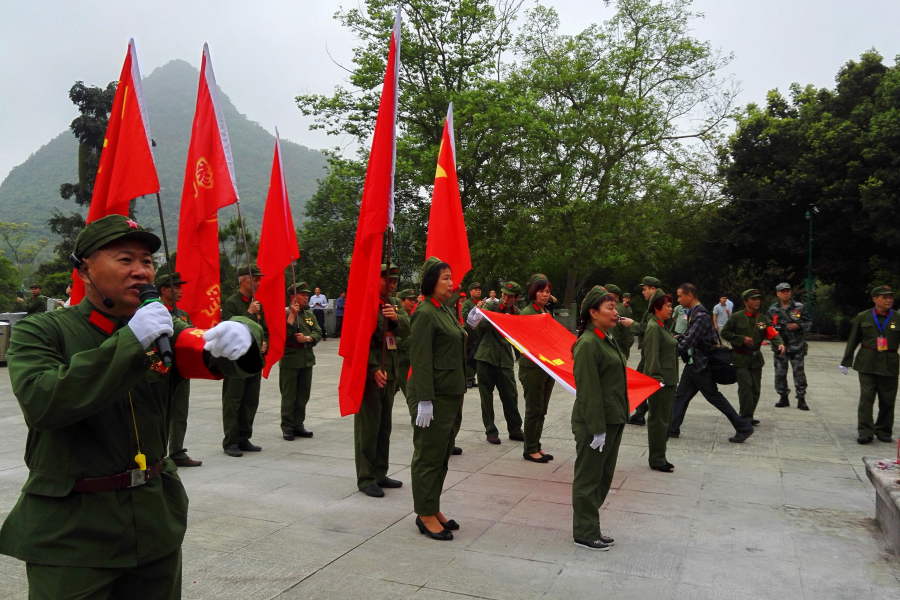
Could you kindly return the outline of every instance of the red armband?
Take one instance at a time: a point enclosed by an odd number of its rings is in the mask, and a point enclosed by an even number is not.
[[[771,326],[770,326],[766,328],[766,339],[771,340],[778,335],[777,331]]]
[[[203,356],[203,349],[205,342],[202,336],[206,330],[197,328],[190,328],[183,331],[178,337],[174,348],[175,363],[182,377],[189,379],[202,379],[219,380],[224,379],[224,375],[211,373],[206,365]]]

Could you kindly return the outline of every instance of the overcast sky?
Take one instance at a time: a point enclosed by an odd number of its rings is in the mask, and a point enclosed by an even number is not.
[[[240,111],[271,130],[277,124],[283,137],[313,148],[334,147],[340,141],[308,130],[309,120],[303,117],[292,99],[299,93],[330,93],[347,75],[329,57],[348,65],[355,39],[331,17],[342,3],[336,0],[216,0],[157,0],[149,2],[0,1],[0,179],[67,126],[77,114],[66,93],[76,79],[100,86],[118,78],[129,37],[136,38],[143,75],[177,57],[199,67],[203,42],[208,41],[218,81]],[[900,50],[900,2],[889,0],[696,0],[693,7],[707,18],[693,22],[697,36],[736,56],[728,70],[742,85],[741,103],[763,100],[768,89],[786,90],[792,81],[832,87],[839,66],[875,46],[891,65]],[[543,0],[559,11],[564,31],[574,33],[609,16],[613,12],[598,0]],[[149,107],[152,130],[153,107]]]

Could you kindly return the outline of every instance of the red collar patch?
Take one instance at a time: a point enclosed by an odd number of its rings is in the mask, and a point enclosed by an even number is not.
[[[430,298],[431,302],[433,303],[435,307],[440,308],[441,304],[440,302],[433,298]]]
[[[101,330],[108,335],[112,334],[115,328],[115,324],[110,320],[97,311],[93,311],[89,318],[89,322]]]
[[[249,303],[250,301],[250,299],[242,295],[241,297],[244,302]]]
[[[536,312],[541,313],[543,312],[543,310],[533,303],[532,306]]]
[[[755,317],[759,314],[758,313],[754,313],[746,312],[746,315],[751,318],[754,317]]]
[[[599,329],[600,328],[595,327],[593,331],[600,339],[605,339],[606,335],[606,334]]]

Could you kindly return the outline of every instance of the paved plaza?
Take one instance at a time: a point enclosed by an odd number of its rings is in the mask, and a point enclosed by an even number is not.
[[[600,514],[602,531],[617,540],[610,552],[591,552],[572,545],[570,498],[575,448],[569,425],[573,397],[556,385],[544,433],[543,448],[556,457],[549,465],[523,461],[521,443],[508,441],[501,422],[502,446],[485,443],[477,390],[468,391],[458,444],[465,454],[452,458],[441,510],[462,525],[452,542],[435,542],[419,534],[413,521],[409,466],[412,453],[412,428],[403,396],[399,391],[394,410],[390,476],[404,480],[403,489],[386,491],[385,499],[369,498],[356,491],[351,418],[339,418],[336,393],[340,367],[336,340],[319,343],[307,426],[316,437],[287,442],[280,439],[277,371],[265,381],[253,439],[264,451],[235,459],[222,454],[221,382],[193,382],[187,443],[191,457],[204,460],[203,467],[179,471],[190,499],[189,525],[183,549],[185,599],[412,599],[425,600],[579,598],[728,600],[857,598],[895,600],[900,596],[900,559],[888,550],[874,515],[874,490],[864,472],[861,456],[894,457],[897,448],[877,441],[867,447],[856,444],[857,378],[837,370],[844,344],[812,342],[807,364],[810,412],[775,408],[772,366],[767,364],[756,432],[743,446],[726,441],[733,432],[726,419],[698,396],[691,405],[679,439],[670,440],[668,457],[677,469],[670,475],[648,469],[646,428],[627,426],[611,494]],[[3,367],[0,371],[0,520],[14,504],[27,474],[23,459],[26,429]],[[27,598],[24,563],[0,556],[0,599]],[[722,388],[736,406],[736,385]]]

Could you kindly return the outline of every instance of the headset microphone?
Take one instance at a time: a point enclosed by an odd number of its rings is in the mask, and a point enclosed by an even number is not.
[[[114,300],[104,297],[103,295],[93,282],[89,274],[85,268],[82,259],[78,258],[75,254],[71,254],[69,259],[70,264],[72,264],[74,268],[85,274],[91,284],[100,296],[103,304],[107,309],[112,309],[115,305]]]

